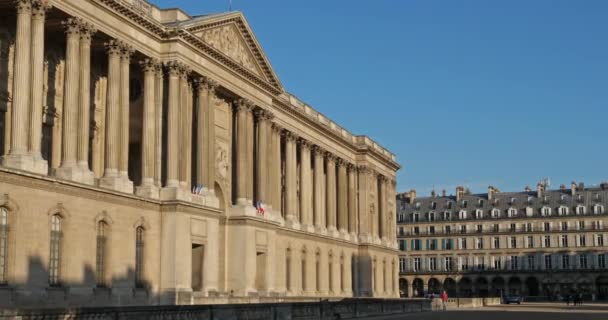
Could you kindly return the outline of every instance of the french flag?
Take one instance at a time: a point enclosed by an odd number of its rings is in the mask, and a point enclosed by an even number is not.
[[[262,201],[258,200],[256,203],[255,208],[257,209],[257,213],[263,216],[265,213],[264,205],[263,205]]]

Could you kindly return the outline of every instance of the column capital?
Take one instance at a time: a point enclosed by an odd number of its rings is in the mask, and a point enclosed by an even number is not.
[[[112,39],[105,43],[104,43],[106,50],[108,54],[113,54],[118,55],[121,53],[123,45],[122,41],[114,39]]]
[[[194,79],[194,83],[196,87],[199,91],[202,90],[208,91],[211,93],[215,93],[215,91],[219,86],[218,82],[208,77],[204,76],[199,76]]]
[[[377,176],[379,181],[385,183],[388,181],[387,177],[380,173],[376,172]]]
[[[313,155],[318,156],[324,156],[324,154],[326,151],[321,147],[317,145],[313,145],[311,149],[313,154]]]
[[[274,114],[271,112],[265,109],[261,108],[258,108],[254,110],[254,113],[258,121],[268,121],[273,119],[274,118]]]
[[[346,167],[349,163],[345,159],[341,158],[337,158],[336,161],[337,166],[340,167]]]
[[[352,163],[348,163],[347,165],[347,169],[352,172],[356,172],[358,170],[358,166]]]
[[[80,34],[83,22],[80,18],[71,17],[62,22],[62,24],[65,29],[65,33],[68,35],[78,35]]]
[[[325,154],[324,154],[327,161],[336,162],[337,158],[338,160],[337,156],[332,153],[328,151],[326,151]]]
[[[33,18],[44,18],[46,14],[47,11],[52,7],[50,3],[49,2],[51,1],[43,0],[31,0],[31,6],[32,14]],[[24,0],[19,0],[16,2],[21,2]]]
[[[32,8],[32,1],[30,0],[14,0],[13,3],[17,11],[17,13],[27,12],[31,12]]]
[[[187,79],[192,72],[191,68],[188,66],[182,63],[181,65],[180,76]]]
[[[299,138],[297,142],[301,147],[301,148],[310,149],[311,149],[313,145],[312,144],[311,142],[303,138]]]
[[[254,107],[254,106],[253,102],[247,99],[241,98],[234,101],[233,106],[236,112],[237,111],[252,111]]]
[[[179,61],[173,60],[169,60],[171,61],[165,61],[163,64],[166,69],[168,75],[177,77],[181,75],[180,74],[182,69],[182,65]]]
[[[139,63],[141,67],[144,72],[157,72],[157,71],[159,67],[160,63],[158,59],[151,58],[147,58],[145,59],[140,61]]]
[[[372,172],[371,168],[368,166],[364,165],[360,165],[356,167],[358,168],[359,173],[366,174],[368,174]]]
[[[283,129],[281,133],[286,139],[287,141],[291,141],[293,142],[297,140],[298,136],[294,133],[286,129]]]
[[[81,23],[80,36],[82,40],[86,40],[90,41],[93,34],[94,34],[98,31],[97,30],[92,24],[87,22],[81,21]]]
[[[132,46],[126,43],[122,42],[121,55],[122,58],[129,61],[134,52],[134,50]]]
[[[283,129],[283,127],[277,123],[276,122],[272,122],[271,125],[273,131],[280,134]]]

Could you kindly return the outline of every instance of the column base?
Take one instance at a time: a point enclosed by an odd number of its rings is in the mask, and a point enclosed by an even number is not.
[[[368,244],[373,243],[373,238],[371,234],[364,233],[366,234],[360,234],[359,237],[359,241],[360,243],[364,243]]]
[[[58,178],[75,182],[84,184],[93,185],[95,182],[94,173],[86,168],[74,164],[69,166],[63,166],[57,169],[56,170],[55,174]]]
[[[327,234],[332,237],[339,238],[340,234],[338,230],[337,230],[335,226],[329,226],[327,230]]]
[[[120,192],[133,194],[134,189],[133,186],[133,182],[129,180],[124,176],[107,176],[109,177],[104,177],[100,179],[99,184],[100,187]]]
[[[33,172],[42,175],[48,175],[49,169],[47,160],[45,160],[40,154],[38,155],[34,155],[33,160]]]
[[[311,233],[315,233],[316,229],[315,229],[314,225],[308,224],[302,224],[301,226],[301,230]]]
[[[46,175],[48,171],[48,166],[45,159],[40,159],[45,162],[35,161],[34,157],[30,154],[10,154],[2,157],[2,165],[8,168],[20,170],[38,174]]]
[[[257,217],[261,217],[257,212],[256,208],[250,205],[240,205],[236,204],[238,205],[233,206],[228,210],[228,214],[231,216],[244,216]]]
[[[218,208],[220,207],[219,199],[212,193],[207,190],[206,190],[200,194],[192,194],[192,202],[201,205],[209,207]]]
[[[176,200],[190,202],[192,201],[192,194],[190,190],[186,190],[178,185],[176,186],[169,186],[161,189],[160,194],[160,200]]]
[[[147,198],[154,199],[160,199],[160,188],[157,186],[153,184],[147,184],[136,187],[135,192],[136,195]]]
[[[349,235],[348,231],[344,229],[340,229],[339,232],[340,239],[341,238],[347,240],[349,240]]]
[[[352,232],[348,235],[350,236],[350,240],[354,242],[358,242],[359,239],[358,238],[356,233],[354,232]]]
[[[315,226],[315,231],[317,234],[326,235],[327,235],[327,228],[324,226],[319,225]]]
[[[297,219],[294,215],[288,215],[286,218],[286,226],[290,228],[300,230],[301,228],[301,226]]]

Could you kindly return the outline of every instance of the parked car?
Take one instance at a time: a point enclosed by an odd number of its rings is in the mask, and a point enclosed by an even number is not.
[[[509,295],[505,297],[504,298],[504,303],[507,304],[515,303],[519,305],[523,301],[523,297],[518,295]]]

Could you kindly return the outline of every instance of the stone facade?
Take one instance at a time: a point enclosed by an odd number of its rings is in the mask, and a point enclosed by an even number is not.
[[[488,187],[488,194],[470,194],[462,187],[458,187],[455,196],[437,195],[417,198],[414,190],[398,195],[398,239],[400,250],[400,290],[402,296],[420,296],[426,293],[438,293],[445,288],[451,296],[499,296],[506,294],[518,294],[541,299],[578,293],[586,294],[586,298],[608,298],[608,211],[608,182],[591,188],[573,183],[568,189],[563,184],[558,190],[545,190],[545,183],[539,183],[535,192],[528,188],[523,192],[501,192],[494,187]]]
[[[1,0],[0,7],[0,149],[2,156],[0,175],[0,306],[93,306],[147,304],[199,304],[216,299],[302,297],[397,297],[397,243],[395,233],[395,173],[399,168],[394,155],[366,136],[353,135],[284,90],[241,12],[192,17],[178,9],[162,10],[142,0]]]

